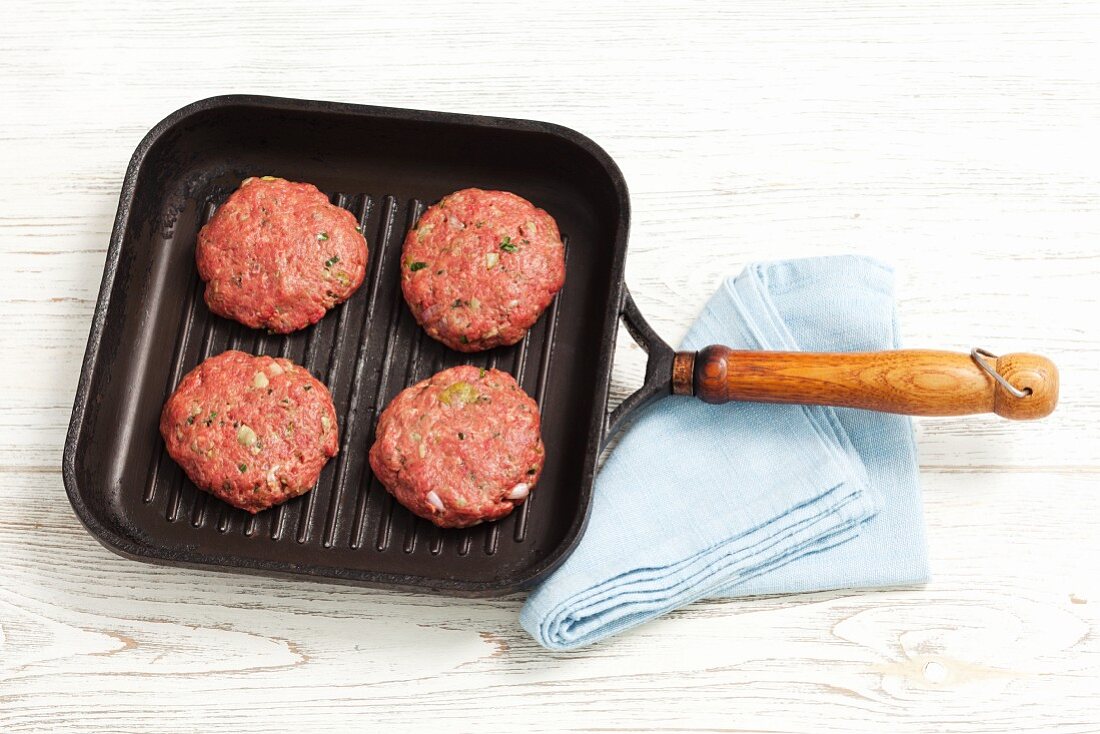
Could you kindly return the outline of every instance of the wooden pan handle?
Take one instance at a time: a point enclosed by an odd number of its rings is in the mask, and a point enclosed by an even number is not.
[[[978,363],[980,356],[933,350],[904,350],[870,353],[823,353],[736,351],[716,344],[700,351],[676,353],[673,368],[673,393],[692,394],[709,403],[741,401],[827,405],[910,415],[945,416],[992,412],[1009,419],[1036,419],[1049,415],[1057,404],[1059,384],[1057,369],[1051,361],[1039,355],[1021,353],[987,358],[985,363],[1023,396],[1014,395]]]

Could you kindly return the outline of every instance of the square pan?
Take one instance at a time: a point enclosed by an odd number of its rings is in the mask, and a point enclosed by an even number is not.
[[[151,130],[135,151],[125,177],[63,457],[65,488],[79,519],[102,544],[123,556],[168,565],[332,580],[388,588],[428,590],[463,596],[491,596],[515,591],[544,576],[564,560],[584,529],[606,412],[611,365],[621,303],[629,214],[626,184],[611,158],[591,140],[564,127],[538,122],[234,94],[202,100],[172,114]],[[541,406],[548,461],[537,489],[520,509],[498,522],[463,530],[443,530],[407,512],[377,483],[366,460],[378,414],[397,392],[436,371],[461,363],[495,367],[511,372]],[[197,490],[165,452],[158,430],[159,410],[181,377],[203,359],[229,348],[289,358],[304,365],[330,387],[340,419],[341,448],[310,493],[253,517]],[[561,227],[567,250],[567,285],[521,344],[469,356],[452,351],[423,334],[401,297],[398,269],[403,237],[425,206],[454,190],[472,186],[513,191],[551,212]],[[315,184],[359,218],[371,250],[367,278],[356,294],[316,325],[290,335],[267,335],[209,313],[193,259],[197,230],[243,178],[268,174]]]

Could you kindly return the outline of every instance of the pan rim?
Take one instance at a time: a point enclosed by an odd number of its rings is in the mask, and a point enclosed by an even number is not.
[[[478,597],[499,596],[528,587],[560,565],[574,549],[586,527],[590,511],[597,459],[606,421],[612,366],[624,288],[625,263],[630,215],[629,193],[622,172],[604,149],[588,137],[568,127],[543,121],[249,94],[227,94],[203,98],[175,110],[151,128],[136,146],[126,169],[104,265],[104,271],[93,314],[62,456],[62,475],[66,493],[79,520],[98,542],[123,557],[147,562],[206,570],[353,584],[410,591],[435,591],[457,596]],[[77,475],[76,453],[83,431],[92,380],[99,365],[103,335],[125,236],[129,226],[140,171],[152,147],[177,125],[201,112],[237,106],[328,114],[342,114],[414,122],[461,124],[523,132],[549,133],[578,147],[600,166],[614,192],[618,209],[612,246],[610,282],[604,307],[604,322],[610,329],[601,342],[597,363],[598,384],[592,385],[594,407],[588,421],[579,506],[563,538],[552,551],[520,573],[488,581],[457,580],[325,566],[306,565],[183,549],[172,549],[140,542],[99,519],[85,501]]]

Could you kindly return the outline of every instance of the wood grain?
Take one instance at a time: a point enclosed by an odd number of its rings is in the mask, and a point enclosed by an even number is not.
[[[896,350],[873,353],[831,353],[740,351],[713,344],[695,355],[691,393],[705,402],[716,404],[738,401],[810,404],[864,409],[914,416],[953,416],[989,413],[1012,419],[1036,419],[1048,416],[1058,403],[1058,371],[1048,358],[1030,354],[1012,354],[989,360],[988,365],[1024,396],[1013,395],[975,362],[971,355],[934,350]]]
[[[939,0],[917,3],[864,0],[684,4],[615,0],[605,3],[290,2],[94,3],[53,0],[7,7],[0,39],[0,487],[0,731],[148,732],[342,730],[367,723],[386,731],[956,731],[1087,732],[1100,730],[1100,350],[1100,205],[1100,44],[1100,6],[1087,1]],[[247,92],[542,119],[573,127],[598,141],[619,163],[631,188],[632,230],[626,278],[639,307],[661,335],[675,345],[719,282],[753,260],[854,251],[896,265],[902,330],[907,346],[1046,353],[1062,370],[1062,402],[1051,418],[1031,424],[966,416],[916,423],[934,581],[925,588],[700,603],[592,648],[562,655],[543,652],[515,624],[521,599],[466,601],[153,567],[114,557],[83,532],[68,506],[57,470],[123,172],[144,132],[171,111],[203,96]],[[623,333],[612,379],[616,401],[641,382],[645,356]]]

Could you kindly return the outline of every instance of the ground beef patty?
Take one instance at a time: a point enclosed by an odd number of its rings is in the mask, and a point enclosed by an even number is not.
[[[239,351],[228,351],[204,361],[185,376],[164,407],[159,427],[169,453],[196,485],[236,507],[255,513],[311,490],[326,462],[338,452],[337,423],[332,399],[326,387],[303,368],[286,359],[250,355]]]
[[[246,179],[199,232],[196,253],[199,274],[206,282],[205,299],[211,311],[254,328],[264,328],[277,333],[290,333],[319,321],[331,307],[348,299],[364,281],[369,249],[352,213],[331,204],[327,196],[312,185],[267,176]]]
[[[376,476],[395,498],[412,512],[442,527],[465,527],[503,517],[524,501],[540,477],[545,451],[540,436],[540,419],[537,405],[506,372],[461,365],[443,371],[401,392],[385,409],[379,419],[375,442],[369,453],[370,464]]]
[[[428,209],[405,238],[402,265],[402,286],[405,298],[417,320],[431,336],[459,351],[474,352],[519,342],[565,282],[564,247],[553,217],[511,192],[468,189],[450,194]]]

